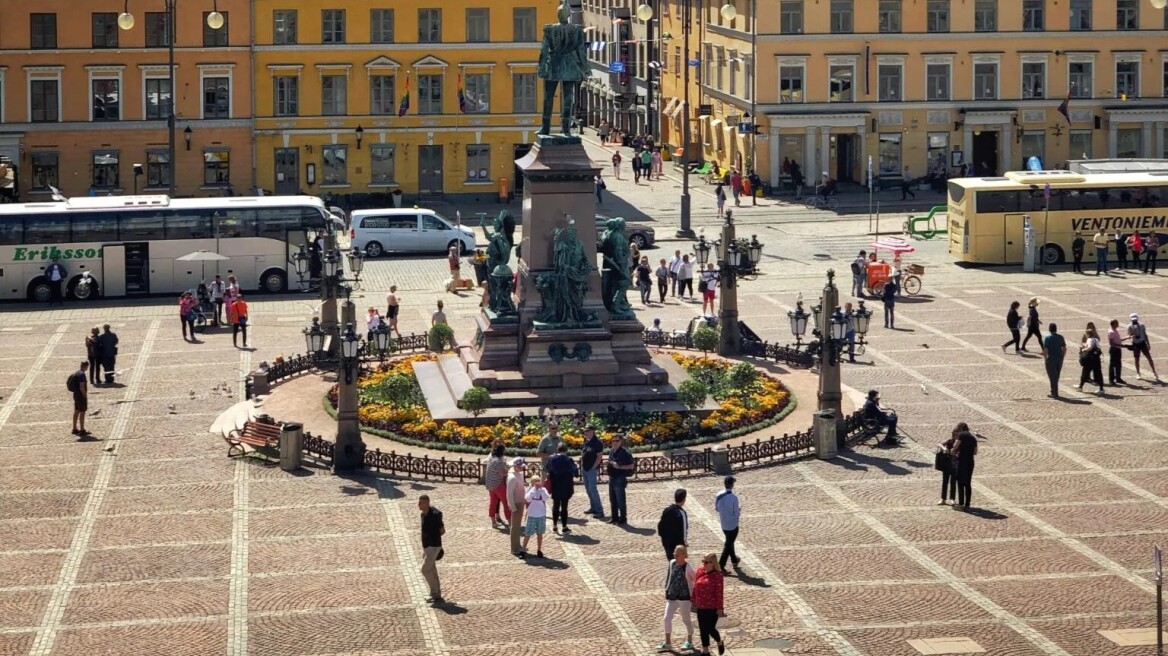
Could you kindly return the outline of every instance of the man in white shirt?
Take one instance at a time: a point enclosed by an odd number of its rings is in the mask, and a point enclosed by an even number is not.
[[[210,299],[214,302],[216,309],[213,326],[219,326],[221,322],[222,310],[223,310],[225,293],[226,288],[221,276],[217,274],[212,282],[209,286]]]
[[[868,259],[865,251],[861,250],[851,265],[851,269],[853,276],[853,292],[856,298],[865,298],[864,290],[866,279],[866,271]]]
[[[683,258],[681,250],[676,250],[674,255],[669,261],[667,265],[671,282],[672,291],[671,296],[676,297],[678,290],[678,283],[683,265]]]
[[[726,476],[724,480],[725,489],[717,494],[715,500],[715,509],[718,513],[721,528],[725,537],[724,546],[720,558],[720,569],[724,575],[728,574],[726,567],[728,561],[732,562],[735,569],[740,572],[739,565],[740,560],[735,551],[735,542],[737,538],[739,529],[740,509],[739,500],[733,490],[736,479],[732,476]]]
[[[63,304],[62,286],[66,275],[66,271],[59,261],[58,257],[53,257],[50,265],[45,269],[45,273],[49,280],[50,286],[50,295],[49,304]]]
[[[506,501],[511,511],[510,537],[511,553],[520,558],[526,558],[526,554],[521,545],[524,524],[523,519],[526,505],[525,464],[525,460],[521,457],[512,459],[511,468],[506,481]]]

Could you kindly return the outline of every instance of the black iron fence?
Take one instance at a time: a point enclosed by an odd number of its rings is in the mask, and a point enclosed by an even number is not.
[[[775,361],[784,363],[790,366],[809,368],[813,365],[814,359],[811,353],[790,346],[749,339],[743,339],[741,343],[743,356]],[[696,350],[690,333],[667,333],[663,331],[650,329],[644,332],[643,338],[646,345],[667,348],[690,350]]]

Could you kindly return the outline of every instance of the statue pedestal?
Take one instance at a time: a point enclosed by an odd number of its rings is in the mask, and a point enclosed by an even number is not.
[[[501,320],[487,311],[476,316],[476,334],[472,346],[479,368],[488,369],[496,369],[519,368],[519,325],[516,317],[506,317]]]

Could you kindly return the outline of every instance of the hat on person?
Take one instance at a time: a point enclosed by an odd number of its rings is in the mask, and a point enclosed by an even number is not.
[[[516,457],[511,461],[510,466],[515,467],[524,468],[526,463],[524,457]]]
[[[1132,313],[1129,317],[1131,321],[1138,321],[1140,316],[1136,313]]]

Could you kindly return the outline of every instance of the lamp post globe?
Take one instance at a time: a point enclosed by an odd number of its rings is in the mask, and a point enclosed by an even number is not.
[[[838,344],[844,342],[846,335],[846,329],[847,325],[846,320],[837,306],[831,317],[831,323],[830,327],[831,339]]]
[[[791,331],[797,342],[801,342],[803,337],[806,332],[808,320],[808,315],[804,310],[802,301],[798,301],[796,305],[796,309],[788,312]]]
[[[360,339],[355,330],[354,325],[350,323],[346,325],[344,333],[341,339],[341,353],[348,366],[357,359],[360,343]]]
[[[858,335],[863,336],[868,332],[871,318],[872,312],[866,308],[863,300],[860,300],[858,309],[853,314],[853,319],[855,327],[855,331]]]
[[[725,260],[732,272],[736,272],[740,270],[742,263],[744,253],[740,249],[737,243],[732,242],[725,248]]]
[[[214,30],[221,29],[225,23],[225,18],[221,13],[216,10],[209,13],[206,20],[207,26]]]
[[[352,272],[354,276],[359,276],[363,268],[363,254],[359,248],[353,246],[353,249],[347,253],[348,263],[350,271]]]
[[[1154,9],[1163,9],[1168,7],[1168,0],[1150,0],[1150,3]]]
[[[326,278],[332,278],[337,277],[340,260],[338,255],[335,250],[331,250],[326,253],[322,261],[322,265],[323,273]]]
[[[698,244],[695,245],[694,249],[699,265],[703,268],[709,261],[710,253],[712,249],[708,241],[707,241],[703,235],[699,240]]]
[[[757,266],[761,259],[763,244],[757,240],[757,235],[752,235],[751,240],[748,247],[749,261],[752,266]]]
[[[811,314],[814,330],[821,330],[820,322],[821,323],[820,319],[822,310],[822,305],[816,305],[811,307]]]
[[[734,19],[737,15],[737,11],[734,5],[726,2],[720,9],[720,14],[723,19],[728,21]]]
[[[374,340],[374,346],[379,353],[384,355],[389,350],[390,336],[390,330],[388,325],[383,322],[378,325],[373,334]]]
[[[306,346],[309,353],[313,354],[321,352],[324,346],[324,340],[325,334],[322,329],[319,322],[319,318],[314,317],[312,325],[303,331],[306,339]]]
[[[131,30],[135,24],[135,17],[127,11],[120,14],[117,19],[117,24],[120,29],[124,31]]]
[[[648,21],[652,19],[654,15],[654,12],[652,8],[649,4],[642,3],[636,10],[636,15],[639,20],[644,21]]]

